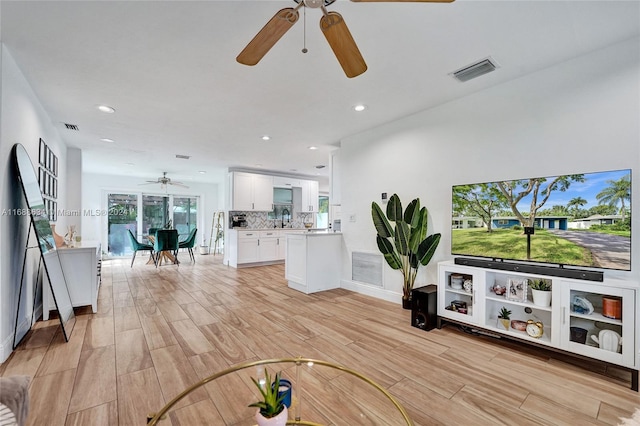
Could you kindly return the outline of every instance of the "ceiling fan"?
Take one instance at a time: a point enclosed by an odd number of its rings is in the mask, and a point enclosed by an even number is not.
[[[298,6],[282,9],[275,14],[250,42],[236,58],[237,62],[246,65],[256,65],[276,43],[297,21],[299,17],[298,9],[302,7],[321,8],[323,15],[320,20],[320,27],[341,66],[348,78],[353,78],[367,71],[367,66],[342,16],[337,12],[329,11],[325,8],[337,0],[294,0]],[[356,2],[452,2],[455,0],[350,0]]]
[[[163,176],[154,181],[150,180],[146,181],[146,183],[139,184],[139,185],[160,184],[162,188],[163,187],[169,185],[179,186],[180,187],[187,188],[189,187],[180,182],[173,181],[169,178],[166,176],[168,172],[163,172]]]

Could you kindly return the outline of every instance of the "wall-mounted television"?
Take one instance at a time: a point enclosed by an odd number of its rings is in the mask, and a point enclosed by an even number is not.
[[[559,268],[572,267],[606,269],[631,271],[631,169],[617,170],[457,185],[452,186],[452,211],[451,254],[501,262],[507,260],[527,264],[532,263]]]

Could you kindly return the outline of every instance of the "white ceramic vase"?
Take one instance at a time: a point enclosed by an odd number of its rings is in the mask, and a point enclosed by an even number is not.
[[[288,418],[288,411],[286,405],[282,411],[277,416],[270,418],[266,418],[261,415],[259,408],[255,416],[258,426],[285,426]]]
[[[551,291],[546,291],[531,289],[532,293],[533,301],[534,304],[538,306],[549,307],[551,304]]]

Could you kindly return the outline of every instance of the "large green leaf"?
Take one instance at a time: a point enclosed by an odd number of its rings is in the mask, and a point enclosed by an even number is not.
[[[405,256],[409,254],[409,245],[410,229],[407,223],[401,220],[396,221],[395,234],[395,245],[397,250],[399,254]]]
[[[441,233],[437,233],[427,237],[419,246],[417,252],[417,256],[421,264],[425,266],[429,263],[435,252],[440,241],[441,237]]]
[[[411,229],[411,233],[410,237],[409,246],[412,252],[417,252],[420,243],[425,239],[427,230],[427,210],[425,206],[421,210],[414,215],[417,219],[415,225]]]
[[[388,239],[382,238],[379,234],[376,237],[377,244],[380,251],[391,268],[395,270],[401,269],[402,265],[400,257],[398,256],[392,243]]]
[[[394,237],[394,233],[392,227],[379,206],[376,202],[372,202],[372,219],[378,235],[384,238]]]
[[[389,221],[395,221],[402,220],[402,214],[403,214],[401,201],[397,194],[393,194],[389,200],[387,204],[386,214]]]
[[[415,225],[418,219],[417,213],[420,211],[420,203],[418,197],[410,202],[405,211],[403,219],[408,224],[413,228]]]

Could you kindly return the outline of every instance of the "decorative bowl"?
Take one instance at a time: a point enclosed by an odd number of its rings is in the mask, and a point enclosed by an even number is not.
[[[525,331],[526,329],[527,323],[526,321],[516,320],[511,320],[511,328],[512,328],[519,331]]]
[[[497,295],[504,295],[506,292],[506,286],[497,284],[493,284],[495,285],[490,289]]]
[[[308,229],[312,227],[313,225],[313,223],[304,223],[304,227]]]

